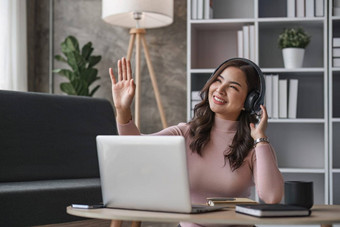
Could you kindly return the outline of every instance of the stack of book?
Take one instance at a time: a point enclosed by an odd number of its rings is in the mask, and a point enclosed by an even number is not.
[[[287,0],[287,17],[323,17],[325,8],[324,0]]]
[[[193,117],[194,114],[193,113],[195,105],[197,105],[202,100],[200,96],[200,91],[192,91],[191,94],[191,116]]]
[[[273,119],[284,118],[288,118],[295,119],[297,116],[297,111],[298,89],[298,79],[279,79],[279,75],[275,74],[276,75],[265,75],[266,91],[265,100],[265,104],[267,109],[268,117]]]
[[[333,7],[333,16],[340,16],[340,0],[334,0],[333,3],[334,4]]]
[[[209,197],[211,198],[207,198],[207,205],[211,206],[215,206],[232,207],[230,208],[237,206],[235,205],[248,204],[258,204],[257,202],[251,199],[247,198],[243,198],[239,197],[235,198],[229,197]]]
[[[199,19],[209,19],[213,18],[212,0],[191,0],[191,12],[192,18],[190,18],[194,20]]]
[[[332,53],[333,61],[333,67],[340,67],[340,37],[334,37],[333,40],[333,49]]]
[[[250,59],[250,60],[255,61],[255,26],[253,25],[246,26],[248,25],[244,26],[243,25],[242,30],[237,31],[237,37],[238,57]]]

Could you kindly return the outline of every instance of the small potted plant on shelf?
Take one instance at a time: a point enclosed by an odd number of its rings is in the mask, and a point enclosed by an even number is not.
[[[305,49],[309,43],[311,38],[302,28],[287,28],[279,35],[278,42],[279,46],[282,50],[284,63],[285,68],[301,68],[303,64],[303,61]]]

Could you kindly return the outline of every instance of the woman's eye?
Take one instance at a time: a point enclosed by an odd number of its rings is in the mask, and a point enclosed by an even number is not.
[[[236,90],[237,91],[239,91],[239,89],[235,86],[231,85],[230,87]]]

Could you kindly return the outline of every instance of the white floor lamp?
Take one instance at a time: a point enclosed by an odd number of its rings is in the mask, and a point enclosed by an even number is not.
[[[155,75],[150,57],[149,52],[145,38],[146,28],[155,28],[170,25],[173,21],[173,0],[102,0],[102,19],[108,23],[119,26],[130,28],[130,40],[127,55],[127,59],[131,59],[134,44],[136,45],[135,74],[136,89],[135,106],[135,122],[138,128],[140,125],[140,87],[141,89],[140,80],[140,52],[141,48],[140,43],[142,42],[147,65],[152,83],[158,108],[161,118],[163,128],[167,127],[166,119],[159,92]]]

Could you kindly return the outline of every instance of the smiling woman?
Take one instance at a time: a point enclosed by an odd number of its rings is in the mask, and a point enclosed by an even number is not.
[[[193,119],[187,123],[181,123],[158,132],[152,135],[180,135],[186,139],[186,152],[189,176],[191,199],[191,203],[205,203],[207,197],[250,197],[251,187],[255,185],[260,199],[267,203],[279,203],[283,195],[283,178],[277,166],[275,153],[268,140],[266,134],[268,116],[265,108],[262,104],[265,90],[263,83],[261,70],[252,61],[237,58],[229,60],[221,64],[215,71],[204,87],[201,92],[202,101],[195,106]],[[132,120],[130,107],[134,97],[135,86],[132,77],[130,62],[124,58],[118,61],[118,77],[114,76],[113,69],[109,69],[112,82],[112,92],[117,114],[118,131],[120,135],[142,135]],[[198,226],[191,223],[180,223],[181,226]],[[256,118],[261,110],[262,113],[258,123]]]

